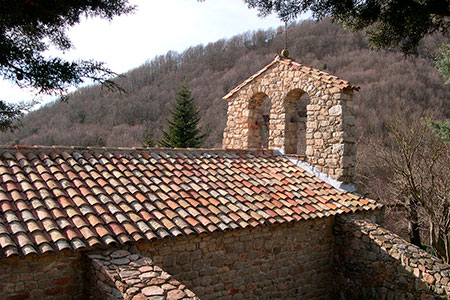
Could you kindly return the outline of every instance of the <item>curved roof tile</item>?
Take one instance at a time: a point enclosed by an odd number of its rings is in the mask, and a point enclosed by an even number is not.
[[[18,147],[0,147],[0,257],[35,254],[82,249],[156,239],[173,236],[205,233],[258,226],[263,224],[284,223],[324,217],[347,212],[373,210],[381,207],[376,201],[335,189],[272,151],[250,150],[178,149],[125,149],[58,147]]]

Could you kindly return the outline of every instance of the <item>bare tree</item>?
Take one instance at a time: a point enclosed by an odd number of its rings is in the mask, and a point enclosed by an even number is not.
[[[385,189],[388,193],[388,199],[384,199],[388,206],[400,206],[405,210],[407,219],[409,223],[408,229],[411,242],[422,247],[424,241],[431,251],[440,256],[448,263],[450,259],[449,245],[450,223],[450,145],[443,140],[433,134],[425,122],[421,121],[411,124],[402,123],[399,119],[389,126],[389,136],[386,145],[378,147],[378,156],[381,163],[380,168],[386,168],[391,175],[388,179],[388,185]]]

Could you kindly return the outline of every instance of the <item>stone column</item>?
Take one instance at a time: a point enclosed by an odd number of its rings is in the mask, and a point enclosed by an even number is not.
[[[271,102],[272,100],[272,105],[270,113],[269,130],[269,149],[279,148],[281,149],[285,149],[286,137],[285,138],[286,126],[286,109],[283,103],[283,99],[281,93],[278,93],[272,97]]]
[[[306,152],[307,162],[315,167],[320,171],[327,174],[334,179],[348,183],[352,182],[354,174],[356,147],[355,147],[353,110],[351,106],[352,91],[342,91],[336,88],[331,88],[328,93],[320,97],[311,97],[311,103],[307,107],[307,147]]]
[[[249,103],[242,97],[234,97],[229,100],[228,104],[227,121],[226,126],[224,130],[222,146],[226,149],[242,149],[247,146],[248,142],[248,132],[249,128],[245,121],[248,117],[249,113],[248,107]]]
[[[297,104],[300,98],[305,92],[299,89],[295,89],[288,92],[284,98],[283,102],[285,115],[284,116],[284,126],[285,136],[284,147],[285,153],[290,154],[297,154],[297,147],[298,137],[297,135],[299,118],[298,117]]]
[[[343,167],[343,181],[352,183],[355,175],[356,155],[356,149],[355,126],[355,121],[353,105],[352,99],[353,91],[345,91],[338,94],[342,102],[343,111],[342,114],[343,122],[344,140]]]

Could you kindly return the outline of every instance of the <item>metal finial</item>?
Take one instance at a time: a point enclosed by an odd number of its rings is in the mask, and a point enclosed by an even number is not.
[[[284,49],[287,49],[287,21],[285,21],[284,24]]]
[[[287,21],[285,21],[284,24],[284,48],[281,52],[281,57],[288,58],[289,54],[288,50],[287,49]]]

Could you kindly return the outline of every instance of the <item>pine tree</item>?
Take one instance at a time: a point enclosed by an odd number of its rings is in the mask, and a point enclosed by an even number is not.
[[[153,134],[151,130],[149,129],[147,129],[145,133],[143,143],[143,147],[147,147],[150,148],[155,146],[155,144]]]
[[[163,136],[162,140],[158,142],[158,146],[169,148],[199,148],[206,137],[206,133],[201,133],[202,129],[198,127],[199,119],[200,121],[199,112],[195,106],[194,100],[187,86],[183,85],[176,95],[176,102],[171,112],[171,120],[168,120],[168,132],[163,131]]]

